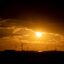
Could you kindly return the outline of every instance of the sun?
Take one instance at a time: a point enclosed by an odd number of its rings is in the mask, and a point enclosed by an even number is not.
[[[36,36],[39,37],[43,36],[42,35],[42,33],[40,32],[36,32]]]

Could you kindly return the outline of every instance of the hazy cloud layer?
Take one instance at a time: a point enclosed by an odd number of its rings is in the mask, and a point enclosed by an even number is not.
[[[37,45],[36,46],[37,49],[39,44],[41,51],[43,46],[44,46],[43,50],[44,48],[45,50],[47,46],[48,51],[50,49],[55,49],[57,47],[58,50],[64,50],[63,46],[64,48],[64,35],[55,33],[47,32],[44,34],[42,36],[40,40],[36,37],[35,32],[32,28],[31,30],[27,25],[29,25],[25,23],[25,24],[20,22],[19,24],[18,21],[20,20],[14,20],[10,19],[2,20],[1,18],[0,23],[0,50],[11,49],[17,50],[21,50],[21,45],[23,42],[25,50],[28,49],[25,47],[28,47],[29,50],[35,50],[33,49],[38,50],[34,48],[36,47],[33,45]],[[34,46],[32,48],[29,47]],[[42,46],[40,45],[41,43],[42,45]],[[22,21],[21,19],[20,21]]]

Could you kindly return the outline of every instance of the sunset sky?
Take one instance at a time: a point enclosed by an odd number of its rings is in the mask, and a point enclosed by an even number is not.
[[[1,8],[0,13],[0,48],[1,52],[3,50],[12,50],[10,49],[17,50],[21,50],[22,48],[22,44],[25,51],[26,50],[30,50],[34,51],[35,50],[39,51],[42,50],[40,51],[55,50],[57,47],[57,50],[64,51],[64,6],[63,8],[64,4],[62,3],[52,3],[48,2],[50,3],[44,2],[46,3],[42,2],[38,2],[40,3],[36,2],[36,3],[34,2],[9,2],[10,3],[4,2],[6,3],[1,2],[0,7]],[[38,32],[42,33],[43,34],[39,34],[42,36],[38,38],[36,34]]]

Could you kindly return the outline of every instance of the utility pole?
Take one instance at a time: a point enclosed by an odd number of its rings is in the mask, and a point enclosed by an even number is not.
[[[21,51],[23,51],[23,43],[21,42],[21,38],[19,38],[20,43]]]
[[[23,43],[21,41],[21,51],[23,51]]]

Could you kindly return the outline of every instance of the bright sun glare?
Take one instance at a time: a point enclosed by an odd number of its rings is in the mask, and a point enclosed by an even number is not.
[[[42,33],[40,32],[36,32],[36,36],[39,37],[43,36],[42,35]]]

